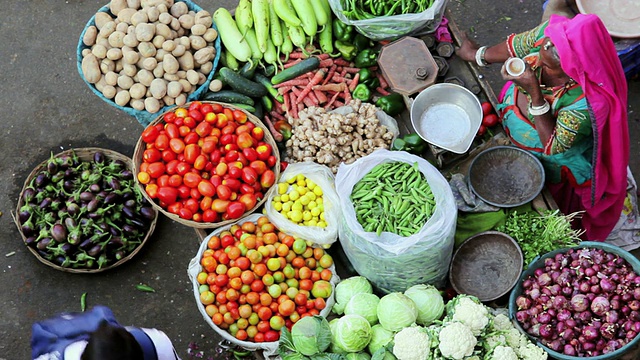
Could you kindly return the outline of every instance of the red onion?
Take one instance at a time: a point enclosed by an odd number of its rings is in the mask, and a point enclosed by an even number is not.
[[[589,307],[589,302],[585,294],[578,294],[572,297],[570,302],[572,307],[574,311],[578,312],[582,312],[588,309]]]
[[[601,289],[606,293],[612,292],[615,288],[615,286],[612,280],[607,278],[603,278],[602,280],[601,278],[599,284]]]
[[[550,275],[547,273],[542,273],[541,275],[537,277],[537,281],[540,286],[547,286],[551,284],[552,283],[552,279]]]
[[[619,317],[619,315],[617,311],[615,310],[611,310],[606,313],[604,318],[606,322],[611,323],[618,323]]]
[[[590,308],[595,315],[600,316],[604,316],[610,309],[610,304],[607,298],[606,298],[602,296],[597,296],[591,303]]]
[[[532,304],[532,300],[527,297],[520,295],[522,296],[518,296],[516,300],[516,306],[517,304],[519,310],[525,310],[530,308]]]
[[[571,287],[567,286],[564,286],[561,291],[564,296],[572,296],[574,291],[573,290]]]
[[[530,316],[528,312],[526,311],[519,311],[517,312],[516,313],[516,320],[521,323],[526,323],[530,318]]]
[[[552,319],[551,315],[547,312],[543,312],[538,315],[538,322],[542,324],[548,324],[550,323]]]
[[[596,347],[595,343],[587,341],[586,341],[582,343],[582,349],[585,351],[593,351],[597,348]]]
[[[547,344],[548,347],[552,350],[557,352],[562,350],[563,348],[563,344],[560,339],[555,339]]]
[[[619,348],[619,344],[618,342],[614,340],[609,340],[606,345],[602,350],[603,353],[607,353],[612,352],[618,349]]]
[[[587,310],[575,314],[575,317],[583,323],[587,323],[591,320],[592,316],[591,312]]]
[[[606,340],[601,338],[596,343],[596,350],[598,351],[602,351],[605,347],[607,343],[607,341]]]
[[[635,299],[628,302],[628,306],[632,311],[636,311],[640,310],[640,301]]]
[[[590,292],[596,294],[600,294],[601,292],[601,290],[600,285],[592,285],[590,289]]]
[[[577,325],[577,321],[575,319],[571,318],[570,318],[565,321],[565,322],[567,326],[571,328],[575,328]]]
[[[565,355],[572,356],[576,356],[576,352],[574,347],[573,346],[569,344],[565,344],[563,348],[563,352]]]
[[[541,337],[545,339],[549,339],[553,337],[554,333],[552,326],[549,324],[545,324],[539,327],[539,333]]]
[[[595,293],[587,293],[586,296],[589,301],[590,302],[594,300],[597,296]]]
[[[617,331],[616,325],[609,323],[605,323],[600,327],[599,332],[602,337],[609,340],[613,339],[616,334],[616,329]]]
[[[567,328],[560,334],[562,338],[566,341],[570,340],[574,338],[575,338],[575,331],[571,328]]]
[[[598,329],[590,325],[588,325],[583,328],[582,333],[586,341],[592,341],[597,339],[599,334]]]
[[[537,279],[538,278],[544,273],[544,269],[543,268],[539,268],[535,270],[534,271],[534,275]]]
[[[592,268],[593,267],[589,267],[585,269],[584,272],[586,276],[591,277],[595,275],[596,275],[597,271]]]
[[[580,292],[585,294],[590,292],[591,286],[591,285],[588,281],[584,281],[580,283],[578,288]]]
[[[640,300],[640,287],[636,287],[633,292],[633,296],[635,300]],[[639,276],[638,278],[640,278]]]
[[[528,289],[532,286],[533,282],[531,279],[526,279],[523,283],[522,285],[523,289]]]
[[[634,339],[637,335],[638,333],[634,331],[630,330],[631,331],[627,331],[625,336],[626,338],[626,339],[630,340]]]
[[[570,319],[572,315],[570,311],[568,309],[564,309],[559,310],[556,316],[556,319],[561,322],[562,322],[566,321]]]

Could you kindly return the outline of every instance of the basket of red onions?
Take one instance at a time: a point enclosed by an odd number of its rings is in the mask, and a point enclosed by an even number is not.
[[[640,261],[628,252],[616,246],[598,242],[583,242],[575,247],[555,250],[535,260],[522,275],[510,296],[509,311],[519,328],[548,352],[554,359],[574,359],[578,357],[588,357],[594,360],[611,360],[620,358],[634,349],[640,342],[640,266]]]

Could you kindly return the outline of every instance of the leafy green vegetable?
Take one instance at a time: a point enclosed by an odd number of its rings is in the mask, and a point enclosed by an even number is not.
[[[377,324],[372,327],[372,336],[371,340],[368,345],[368,351],[372,354],[374,354],[386,346],[393,341],[394,333],[391,331],[385,329],[379,324]]]
[[[346,352],[359,352],[366,348],[371,339],[371,327],[368,321],[360,315],[345,315],[338,320],[334,327],[332,327],[332,342],[338,349],[342,349]]]
[[[381,298],[377,308],[377,313],[380,324],[386,329],[390,331],[398,331],[405,327],[409,326],[416,321],[418,314],[418,310],[416,305],[412,299],[402,293],[394,292],[386,295]]]
[[[328,321],[323,316],[314,316],[312,317],[304,317],[297,321],[292,327],[291,334],[294,346],[297,351],[304,355],[309,356],[325,351],[329,346],[331,342],[331,332]]]
[[[365,318],[372,326],[378,323],[377,306],[380,300],[378,296],[374,294],[365,293],[361,293],[353,296],[349,301],[346,306],[343,313],[347,315],[352,314],[359,315]]]
[[[511,212],[507,217],[505,224],[496,228],[497,231],[503,232],[515,239],[520,246],[523,253],[524,261],[524,270],[537,257],[554,250],[561,248],[574,246],[578,244],[581,240],[582,231],[578,231],[572,228],[571,221],[580,213],[574,213],[567,215],[562,214],[559,210],[547,210],[541,215],[535,212],[529,212],[519,213],[516,211]]]
[[[349,301],[355,294],[364,293],[373,293],[373,289],[371,283],[363,276],[353,276],[339,282],[335,289],[335,298],[336,302],[332,309],[333,312],[339,315],[342,315],[346,306]]]
[[[444,311],[444,300],[437,288],[431,285],[419,284],[413,286],[406,290],[404,294],[414,301],[418,309],[418,316],[415,322],[421,325],[426,326],[430,325],[433,321],[438,320],[442,315]]]

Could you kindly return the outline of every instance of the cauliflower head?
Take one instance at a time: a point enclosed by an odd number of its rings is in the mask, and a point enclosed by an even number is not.
[[[515,352],[511,347],[505,346],[497,346],[493,351],[491,358],[491,360],[518,360],[518,357]]]
[[[499,346],[508,346],[507,341],[505,336],[501,334],[497,334],[495,335],[491,335],[486,337],[483,342],[483,347],[488,351],[490,351],[494,349]]]
[[[508,331],[514,328],[513,324],[510,318],[507,316],[503,314],[498,314],[493,318],[492,329],[498,331]]]
[[[475,336],[481,335],[489,323],[489,313],[487,307],[478,301],[477,303],[473,298],[466,296],[462,297],[459,297],[450,311],[451,315],[450,319],[455,322],[461,322],[470,328]]]
[[[529,342],[527,345],[518,349],[520,358],[523,360],[547,360],[548,354],[541,348],[534,344]]]
[[[417,326],[410,326],[403,329],[394,335],[393,355],[395,355],[398,360],[423,360],[429,358],[430,349],[431,345],[431,341],[427,332],[424,328]]]
[[[477,343],[477,339],[474,335],[472,330],[464,324],[459,322],[453,322],[445,325],[441,330],[439,334],[439,343],[438,347],[442,355],[446,358],[460,360],[467,356],[471,356]]]
[[[504,333],[505,340],[508,346],[516,350],[516,355],[521,356],[518,351],[522,348],[526,347],[529,343],[528,338],[518,330],[514,328]]]

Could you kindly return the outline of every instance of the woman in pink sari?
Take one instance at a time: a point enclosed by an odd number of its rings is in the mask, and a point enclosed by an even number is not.
[[[629,141],[627,121],[627,86],[625,76],[612,41],[603,23],[597,16],[580,14],[572,19],[554,15],[535,29],[519,34],[511,34],[506,41],[490,47],[480,47],[466,38],[456,53],[464,60],[476,62],[480,67],[493,63],[504,63],[510,56],[525,59],[526,71],[518,77],[508,75],[503,65],[502,77],[509,81],[503,90],[498,108],[505,131],[514,144],[529,151],[540,159],[546,169],[547,185],[564,214],[584,210],[580,227],[585,230],[584,238],[593,241],[605,241],[620,219],[627,192],[627,171],[629,156]]]

